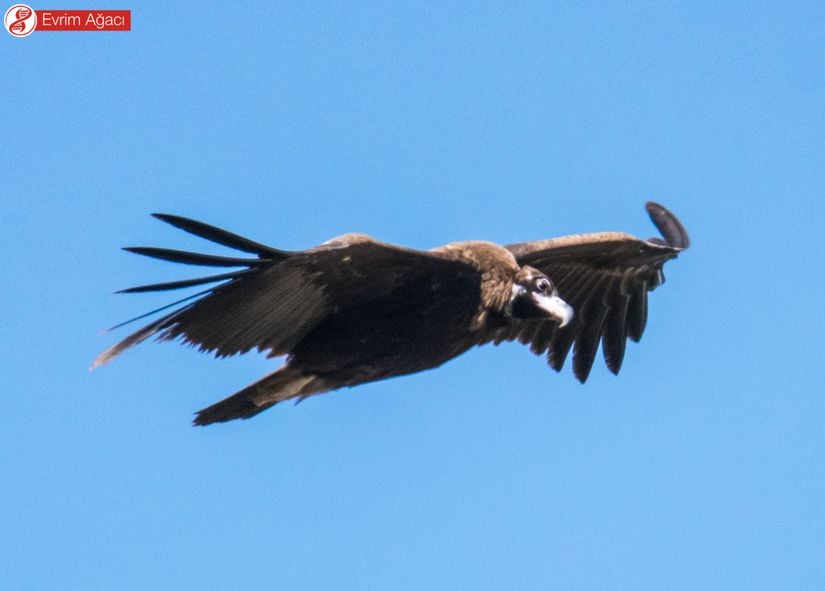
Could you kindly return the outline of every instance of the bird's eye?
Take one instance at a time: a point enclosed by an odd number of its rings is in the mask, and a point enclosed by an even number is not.
[[[542,277],[537,280],[535,285],[536,289],[544,293],[550,290],[551,285],[549,280],[545,277]]]

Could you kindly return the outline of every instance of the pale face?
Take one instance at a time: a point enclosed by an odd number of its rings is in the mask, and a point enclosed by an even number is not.
[[[521,320],[548,318],[557,322],[560,327],[564,327],[572,321],[574,314],[573,308],[559,296],[556,287],[548,277],[536,269],[529,267],[523,267],[517,274],[512,289],[512,295],[507,307],[508,316]]]

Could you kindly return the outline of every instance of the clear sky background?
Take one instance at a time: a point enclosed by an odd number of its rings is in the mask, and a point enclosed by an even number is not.
[[[91,3],[134,10],[130,33],[36,33],[23,40],[0,34],[1,224],[0,585],[3,589],[815,589],[825,585],[825,384],[822,244],[825,227],[825,4],[751,2],[587,5],[545,3],[231,3]],[[470,237],[505,242],[615,229],[646,237],[655,234],[642,207],[648,198],[663,202],[682,217],[694,246],[666,268],[668,283],[651,295],[649,327],[640,345],[630,344],[621,376],[611,376],[600,359],[585,387],[517,344],[475,349],[440,369],[276,407],[252,420],[202,429],[190,427],[191,414],[275,368],[278,362],[254,355],[220,361],[175,344],[145,344],[92,374],[87,369],[96,355],[128,331],[100,336],[106,327],[169,302],[173,295],[111,295],[118,288],[197,275],[197,270],[145,259],[118,250],[124,244],[219,250],[148,217],[157,210],[201,219],[281,248],[300,249],[352,230],[420,249]]]

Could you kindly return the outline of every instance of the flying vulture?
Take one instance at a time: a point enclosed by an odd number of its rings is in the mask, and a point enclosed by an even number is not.
[[[282,251],[192,219],[166,214],[153,214],[160,220],[202,238],[254,256],[222,256],[151,247],[126,247],[127,251],[176,263],[237,269],[207,277],[133,287],[119,293],[172,290],[208,284],[216,285],[156,311],[174,309],[103,352],[91,367],[98,367],[153,335],[162,340],[179,339],[222,358],[256,349],[271,357],[286,355],[285,365],[233,395],[196,413],[196,426],[251,417],[284,400],[303,398],[337,389],[434,368],[479,344],[518,340],[537,354],[546,354],[549,365],[559,372],[572,348],[574,376],[585,383],[593,364],[600,342],[608,370],[619,373],[627,339],[640,340],[647,320],[647,293],[663,283],[662,265],[690,245],[688,235],[679,220],[663,206],[650,202],[645,207],[663,237],[643,240],[621,232],[582,234],[502,246],[486,241],[458,241],[425,252],[381,242],[363,234],[347,234],[304,251]]]

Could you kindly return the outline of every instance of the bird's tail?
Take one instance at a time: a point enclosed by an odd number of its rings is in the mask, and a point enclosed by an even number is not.
[[[248,386],[231,396],[197,412],[193,424],[199,426],[239,419],[248,419],[282,401],[294,398],[301,398],[325,391],[321,379],[311,374],[304,373],[301,369],[286,365]]]

